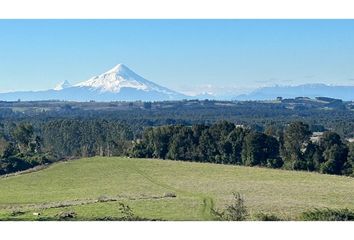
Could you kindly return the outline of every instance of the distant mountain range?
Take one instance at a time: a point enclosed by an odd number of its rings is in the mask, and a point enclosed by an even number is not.
[[[354,101],[354,86],[335,86],[323,84],[303,84],[305,85],[291,86],[280,86],[266,87],[258,89],[254,91],[249,94],[245,94],[241,95],[235,97],[234,100],[269,100],[274,99],[278,97],[286,98],[305,97],[313,98],[318,97],[325,97],[336,98],[341,99],[345,101]]]
[[[18,92],[0,93],[0,100],[12,101],[16,101],[19,99],[23,101],[48,100],[86,101],[137,101],[135,100],[148,101],[177,100],[187,98],[187,96],[156,84],[143,78],[131,70],[126,66],[122,64],[119,64],[110,70],[102,74],[93,77],[88,80],[72,85],[67,80],[59,84],[53,89],[42,91],[26,91]]]
[[[158,101],[171,100],[194,99],[226,99],[226,97],[203,94],[196,96],[188,96],[159,85],[140,76],[123,64],[119,64],[105,73],[93,77],[88,80],[72,85],[67,81],[62,82],[52,89],[43,91],[20,91],[16,92],[0,93],[0,101],[15,101],[19,100],[26,101],[52,100],[75,101]],[[318,97],[323,97],[338,98],[347,101],[354,101],[354,86],[334,86],[322,84],[306,84],[295,86],[277,86],[260,88],[250,93],[236,96],[227,96],[227,100],[271,100],[280,97],[284,98],[307,97],[313,98]]]

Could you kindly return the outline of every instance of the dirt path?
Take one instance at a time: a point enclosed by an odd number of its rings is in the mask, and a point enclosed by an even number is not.
[[[212,214],[211,211],[214,206],[214,203],[213,198],[205,194],[201,193],[195,193],[179,189],[165,183],[158,181],[154,178],[149,175],[145,172],[140,169],[135,165],[129,165],[129,169],[130,168],[139,174],[150,182],[167,190],[175,192],[179,197],[179,195],[193,197],[197,198],[202,202],[202,206],[200,210],[202,216],[203,216],[204,220],[212,220],[214,219]]]
[[[54,202],[47,202],[35,204],[22,204],[10,205],[5,207],[0,205],[0,209],[15,210],[21,211],[40,210],[48,209],[53,208],[61,208],[73,206],[92,204],[106,202],[114,202],[124,200],[156,200],[161,199],[172,198],[172,196],[141,196],[137,197],[119,196],[111,197],[105,196],[107,197],[101,197],[97,199],[81,199],[69,200]]]

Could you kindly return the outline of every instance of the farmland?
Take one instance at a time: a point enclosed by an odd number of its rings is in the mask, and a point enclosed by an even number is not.
[[[34,172],[0,178],[0,220],[55,220],[60,213],[70,211],[75,213],[75,220],[91,220],[114,219],[120,217],[119,204],[123,203],[131,207],[135,215],[145,219],[168,220],[213,220],[213,216],[210,212],[211,208],[221,209],[231,202],[233,192],[239,192],[244,197],[246,205],[249,211],[249,220],[257,213],[265,213],[274,214],[286,220],[295,220],[304,211],[315,208],[345,208],[354,209],[354,178],[313,173],[250,167],[149,159],[139,159],[116,157],[94,157],[51,164],[47,168]]]

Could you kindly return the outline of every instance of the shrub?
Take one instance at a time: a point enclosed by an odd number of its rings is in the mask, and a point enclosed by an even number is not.
[[[282,221],[282,219],[277,216],[273,214],[261,213],[255,215],[255,220],[258,221]]]
[[[331,209],[328,208],[324,209],[315,209],[301,213],[300,220],[307,221],[353,221],[354,219],[354,212],[353,210],[345,209]]]
[[[20,158],[12,156],[9,157],[5,159],[0,159],[0,175],[2,174],[6,174],[14,172],[19,171],[25,170],[33,166],[29,163]]]
[[[267,167],[272,168],[281,168],[283,165],[283,161],[280,157],[278,158],[267,159]]]
[[[20,210],[13,210],[10,214],[10,216],[17,216],[25,214],[25,212]]]
[[[133,211],[129,206],[124,204],[125,203],[119,203],[119,210],[122,215],[122,217],[117,218],[113,217],[109,217],[101,220],[110,221],[114,220],[117,221],[161,221],[161,219],[153,219],[145,218],[137,216],[133,213]]]
[[[57,214],[58,219],[61,220],[69,220],[75,218],[77,214],[73,211],[66,211],[62,212],[59,212],[61,213]]]
[[[50,155],[48,154],[27,154],[22,156],[22,159],[27,162],[33,166],[41,165],[44,164],[52,162],[48,159],[50,159]]]
[[[246,219],[248,215],[248,211],[244,203],[244,199],[241,195],[240,193],[233,193],[233,203],[230,205],[226,206],[225,210],[221,211],[221,212],[217,210],[213,209],[211,209],[212,214],[214,215],[216,219],[224,221],[241,221],[246,220]]]
[[[120,220],[125,221],[131,221],[138,220],[138,217],[135,216],[132,210],[129,206],[124,204],[125,203],[119,203],[119,210],[123,216],[122,216]]]

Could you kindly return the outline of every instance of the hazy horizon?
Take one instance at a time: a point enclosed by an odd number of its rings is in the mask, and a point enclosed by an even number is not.
[[[160,85],[185,94],[193,95],[205,92],[219,95],[238,94],[246,93],[261,87],[279,85],[295,85],[321,83],[332,85],[354,85],[354,45],[353,20],[0,20],[0,30],[2,34],[0,41],[0,92],[44,90],[54,88],[57,84],[66,80],[73,84],[84,81],[106,71],[118,63],[123,63],[143,77]]]

